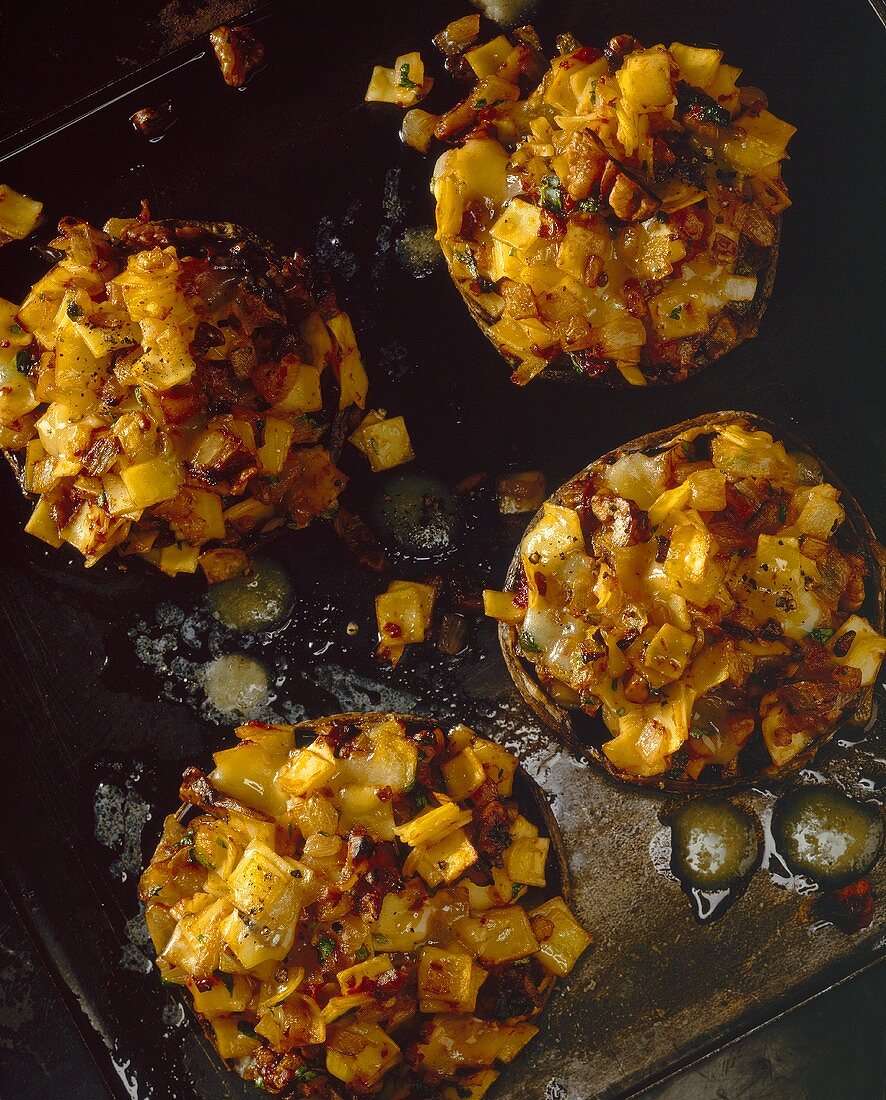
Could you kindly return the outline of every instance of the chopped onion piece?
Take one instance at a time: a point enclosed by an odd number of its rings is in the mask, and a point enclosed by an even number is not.
[[[757,276],[745,276],[731,275],[726,280],[724,292],[727,299],[731,301],[752,301],[756,293],[757,283]]]

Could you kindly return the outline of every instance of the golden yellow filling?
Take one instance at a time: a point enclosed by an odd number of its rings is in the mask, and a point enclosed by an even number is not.
[[[697,778],[707,765],[718,765],[725,775],[737,774],[739,753],[763,740],[772,767],[784,766],[841,718],[874,682],[886,649],[886,640],[858,612],[865,599],[865,560],[851,546],[839,491],[822,480],[820,467],[808,454],[791,454],[768,433],[737,422],[692,428],[649,452],[627,451],[609,465],[597,466],[565,488],[563,503],[548,503],[521,543],[521,580],[514,592],[487,592],[486,613],[518,627],[519,649],[556,700],[601,716],[612,737],[602,748],[615,769],[640,777],[663,775]]]
[[[436,123],[436,136],[461,143],[440,156],[434,175],[437,235],[455,281],[492,340],[515,365],[513,380],[524,385],[564,353],[587,376],[616,375],[633,384],[681,379],[696,365],[717,357],[750,331],[765,301],[765,279],[777,245],[777,216],[789,205],[780,166],[794,128],[768,112],[762,91],[737,86],[741,70],[725,63],[721,51],[673,43],[644,49],[626,35],[612,41],[605,55],[564,35],[561,50],[535,90],[525,97],[520,87],[535,74],[539,55],[528,37],[513,43],[502,36],[463,55],[478,80],[471,95]]]
[[[538,1030],[531,1022],[556,978],[568,973],[590,941],[560,896],[542,900],[549,843],[512,799],[517,760],[503,748],[459,725],[446,734],[431,724],[380,715],[326,720],[312,743],[296,748],[293,727],[252,724],[238,728],[239,745],[215,754],[215,769],[208,778],[193,768],[186,771],[181,796],[204,811],[187,821],[181,813],[167,818],[159,846],[139,887],[163,980],[186,987],[222,1058],[241,1061],[240,1072],[272,1092],[321,1077],[345,1099],[376,1090],[384,1078],[398,1096],[421,1083],[441,1097],[482,1096],[497,1076],[496,1063],[510,1062]],[[539,897],[529,906],[520,903],[530,890]]]
[[[334,509],[345,482],[324,441],[333,419],[365,404],[368,383],[350,321],[321,285],[322,305],[315,297],[310,272],[297,261],[277,261],[253,242],[197,225],[178,231],[161,223],[112,221],[103,233],[69,218],[54,245],[64,255],[18,305],[0,300],[0,448],[21,454],[23,487],[40,498],[26,529],[55,547],[68,542],[92,565],[111,550],[142,556],[168,574],[194,572],[200,562],[212,580],[243,568],[241,546],[285,523],[299,528]]]

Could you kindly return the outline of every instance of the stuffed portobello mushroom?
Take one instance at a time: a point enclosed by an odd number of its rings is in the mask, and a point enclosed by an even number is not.
[[[141,881],[140,892],[163,980],[187,988],[196,1012],[222,1058],[268,1092],[346,1100],[371,1093],[388,1096],[483,1097],[498,1075],[496,1064],[510,1062],[538,1031],[534,1023],[557,979],[568,973],[591,940],[569,911],[565,860],[557,827],[540,791],[506,750],[461,725],[445,731],[433,721],[398,714],[344,714],[294,727],[251,724],[238,728],[239,745],[215,754],[215,769],[207,776],[192,767],[183,776],[181,809],[166,820],[159,846]]]
[[[453,279],[477,323],[513,368],[513,381],[522,385],[541,374],[573,373],[608,384],[675,383],[755,334],[771,289],[779,243],[780,215],[789,204],[780,166],[795,128],[771,114],[762,90],[737,85],[741,70],[723,61],[723,51],[675,43],[644,48],[631,36],[617,36],[604,51],[581,45],[569,34],[558,39],[559,52],[537,85],[540,54],[537,41],[524,30],[511,40],[503,36],[465,52],[461,68],[476,80],[466,100],[436,122],[436,136],[459,143],[440,157],[433,178],[438,239]]]
[[[65,219],[53,244],[62,258],[18,304],[0,300],[0,375],[0,445],[14,461],[24,490],[37,500],[26,531],[50,544],[75,546],[89,567],[110,552],[138,556],[170,575],[202,568],[212,580],[242,569],[245,549],[284,524],[299,528],[333,511],[346,480],[335,461],[351,412],[364,406],[368,384],[348,316],[337,307],[332,291],[300,256],[282,258],[253,234],[233,224],[144,220],[111,220],[102,232],[79,220]]]
[[[718,786],[795,771],[846,721],[868,718],[872,692],[886,648],[883,632],[883,553],[855,500],[797,439],[751,414],[729,412],[700,418],[640,439],[599,459],[562,487],[533,519],[512,562],[506,592],[486,592],[486,611],[500,620],[500,637],[507,664],[525,700],[575,749],[590,755],[619,779],[673,789]]]

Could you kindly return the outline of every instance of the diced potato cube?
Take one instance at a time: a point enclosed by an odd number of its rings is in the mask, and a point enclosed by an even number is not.
[[[499,1024],[489,1021],[483,1021],[467,1015],[441,1014],[434,1018],[432,1030],[426,1042],[420,1044],[418,1049],[423,1068],[435,1071],[446,1076],[452,1076],[461,1066],[492,1066],[495,1061],[511,1062],[522,1049],[538,1032],[538,1028],[528,1023],[510,1024]]]
[[[122,469],[121,476],[135,508],[144,509],[177,496],[181,479],[181,470],[163,458],[154,458]]]
[[[830,640],[831,649],[851,631],[855,634],[848,650],[842,657],[834,656],[834,662],[859,669],[862,675],[861,686],[870,686],[875,682],[886,652],[886,639],[875,630],[868,621],[857,615],[851,615]]]
[[[449,795],[457,801],[465,800],[480,786],[486,777],[483,765],[472,749],[468,746],[441,766]]]
[[[332,1023],[356,1009],[373,1001],[372,995],[368,993],[357,993],[343,996],[333,996],[322,1009],[321,1014],[323,1020],[327,1027]]]
[[[484,614],[499,621],[516,625],[523,621],[526,613],[526,608],[515,603],[515,593],[485,589],[483,592]]]
[[[329,1073],[345,1083],[363,1091],[368,1089],[401,1060],[400,1048],[377,1024],[358,1020],[351,1023],[335,1024],[329,1028],[326,1044],[326,1066]]]
[[[338,972],[338,981],[342,995],[352,995],[363,991],[362,987],[364,982],[374,982],[383,973],[391,969],[393,965],[390,956],[386,954],[381,954]]]
[[[469,809],[462,810],[457,802],[447,802],[437,807],[426,811],[417,817],[396,828],[395,832],[402,841],[412,847],[432,845],[454,829],[459,828],[471,820],[472,814]]]
[[[187,983],[193,999],[194,1010],[202,1016],[211,1017],[221,1014],[243,1012],[251,998],[251,991],[249,983],[243,975],[235,975],[229,984],[219,979],[215,979],[209,988],[205,988],[208,979],[203,979],[198,985],[192,978]]]
[[[485,43],[473,48],[465,53],[465,58],[477,77],[481,79],[495,73],[511,52],[511,44],[506,36],[501,35]]]
[[[246,1057],[261,1045],[260,1040],[239,1029],[237,1019],[231,1016],[219,1016],[209,1019],[214,1033],[214,1043],[221,1058],[225,1060],[234,1060]]]
[[[395,835],[392,801],[379,799],[377,787],[368,785],[348,785],[339,791],[338,798],[341,808],[339,828],[345,834],[353,824],[360,824],[373,836],[383,840],[393,840]]]
[[[546,838],[518,837],[504,852],[504,868],[509,878],[515,883],[541,887],[546,884],[545,867],[550,841]]]
[[[232,912],[222,925],[223,939],[245,970],[251,970],[265,961],[278,961],[285,958],[292,946],[292,937],[285,938],[274,946],[270,946],[251,931],[248,925],[237,912]]]
[[[654,674],[657,686],[680,678],[689,662],[696,639],[694,635],[667,623],[661,626],[649,643],[643,659],[644,666]]]
[[[839,492],[832,486],[823,484],[800,490],[794,494],[794,502],[801,508],[794,526],[803,534],[824,539],[829,537],[845,518],[844,508],[838,503]]]
[[[693,471],[684,483],[690,487],[690,505],[698,511],[721,511],[726,507],[725,486],[725,474],[721,471],[713,468]]]
[[[312,998],[296,993],[291,995],[283,1002],[266,1009],[255,1029],[257,1034],[267,1039],[275,1049],[288,1049],[290,1044],[294,1047],[321,1044],[326,1040],[326,1023],[318,1006]]]
[[[277,781],[288,793],[299,796],[305,795],[327,786],[337,766],[335,760],[323,755],[311,748],[306,748],[297,751],[277,775]]]
[[[477,861],[477,853],[464,830],[459,828],[450,832],[430,847],[414,849],[404,865],[407,875],[417,872],[430,887],[454,881]]]
[[[592,937],[581,928],[562,897],[554,897],[530,912],[530,921],[539,941],[539,949],[535,956],[545,969],[559,978],[569,974],[579,957],[592,941]]]
[[[371,411],[348,439],[368,458],[373,472],[381,472],[410,461],[415,457],[403,416],[386,419],[382,411]]]
[[[585,545],[579,517],[574,509],[546,502],[541,516],[524,537],[522,547],[524,562],[533,557],[530,567],[535,563],[542,564],[577,550],[584,550]]]
[[[271,475],[279,474],[289,454],[294,434],[293,425],[288,421],[274,417],[268,417],[265,422],[263,442],[257,451],[257,456],[264,471]]]
[[[272,945],[286,941],[291,944],[295,927],[301,911],[302,885],[308,876],[307,868],[278,854],[260,841],[252,841],[246,849],[240,861],[227,878],[229,899],[240,913],[249,919],[251,926],[260,929],[263,937]]]
[[[400,894],[385,894],[378,920],[375,922],[373,934],[379,944],[391,951],[412,951],[428,939],[433,912],[429,906],[418,907],[418,900],[415,890],[408,888]]]
[[[660,110],[674,103],[674,92],[668,55],[660,46],[651,49],[632,52],[626,57],[617,77],[619,86],[626,103],[634,110],[641,113],[648,113]]]
[[[517,905],[489,910],[477,917],[463,918],[454,925],[455,935],[477,958],[483,966],[492,966],[523,958],[538,951],[539,947],[525,911]]]
[[[62,545],[62,540],[59,536],[57,528],[51,512],[51,501],[45,496],[40,498],[25,526],[26,532],[57,548]]]
[[[415,582],[392,582],[387,591],[376,597],[375,603],[380,642],[389,644],[402,645],[422,642],[430,625],[435,593],[433,587]]]
[[[418,989],[421,1011],[426,1012],[438,1011],[435,1007],[427,1007],[430,1002],[449,1002],[450,1011],[470,999],[472,987],[473,958],[466,953],[446,950],[425,945],[421,952],[418,968]]]
[[[691,502],[692,490],[688,480],[671,489],[663,491],[656,499],[648,510],[649,523],[654,527],[658,527],[670,513],[683,509]]]
[[[776,693],[770,693],[762,697],[760,704],[761,724],[764,741],[774,765],[779,768],[784,766],[807,747],[812,739],[812,731],[795,728],[790,722],[791,717],[785,705],[779,702]]]
[[[338,830],[339,813],[332,801],[320,794],[314,793],[291,800],[286,816],[294,822],[305,839],[319,832],[334,836]]]
[[[681,78],[687,83],[701,89],[706,89],[714,79],[723,56],[723,51],[711,48],[700,48],[675,42],[670,45],[670,51],[679,66]]]
[[[340,389],[339,408],[343,409],[352,404],[361,409],[365,407],[368,390],[368,378],[358,348],[350,317],[345,313],[339,313],[330,318],[326,323],[338,346],[339,356],[333,358],[333,367],[338,376]]]
[[[300,363],[291,356],[291,360],[288,365],[287,375],[283,390],[283,395],[275,404],[275,409],[282,412],[319,412],[323,407],[323,403],[320,384],[320,369],[312,365]]]
[[[499,794],[506,798],[511,796],[513,789],[513,780],[517,765],[517,759],[503,747],[485,739],[477,739],[472,746],[475,755],[492,781],[496,784]]]
[[[5,236],[14,240],[21,240],[28,236],[37,225],[43,208],[43,204],[22,194],[5,184],[0,184],[0,230]]]
[[[538,207],[516,197],[509,202],[502,213],[489,230],[490,236],[505,245],[523,252],[537,241],[541,225],[541,212]]]
[[[280,767],[280,754],[271,752],[260,742],[246,742],[214,753],[215,767],[209,778],[217,789],[271,816],[279,816],[286,808],[285,794],[279,787],[286,789],[282,780],[278,788],[275,778]]]

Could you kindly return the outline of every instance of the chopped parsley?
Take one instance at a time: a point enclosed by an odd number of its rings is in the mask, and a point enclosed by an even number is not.
[[[387,944],[389,942],[388,937],[383,934],[374,932],[372,934],[372,939],[377,943],[383,945]]]
[[[76,321],[82,318],[84,314],[83,308],[75,302],[69,302],[66,312],[69,319],[73,321]]]
[[[370,949],[364,944],[359,947],[355,953],[355,958],[358,963],[365,962],[370,956]]]
[[[409,63],[405,63],[400,66],[398,73],[397,87],[400,87],[413,89],[418,87],[418,84],[410,79],[410,67]]]
[[[778,515],[779,523],[784,524],[787,518],[787,506],[785,502],[780,502],[778,509]]]
[[[615,692],[618,690],[618,684],[619,682],[617,677],[611,680],[610,686],[612,691]]]
[[[690,440],[683,440],[681,445],[684,458],[688,462],[695,462],[694,442]]]
[[[334,939],[326,934],[320,937],[317,945],[317,949],[321,960],[324,961],[336,950],[336,943]]]
[[[15,357],[15,366],[17,371],[27,376],[30,372],[32,361],[30,349],[25,348],[18,351]]]
[[[669,313],[669,317],[675,320],[679,320],[681,316],[682,312],[683,306],[677,306]]]
[[[512,900],[516,899],[524,887],[522,883],[512,883]]]
[[[549,212],[557,216],[564,216],[564,199],[561,181],[555,173],[549,173],[541,182],[539,189],[539,195],[541,203]]]
[[[599,209],[599,199],[590,196],[576,203],[574,209],[587,213],[596,213]]]
[[[527,630],[521,630],[518,635],[518,640],[520,647],[524,653],[540,654],[542,650],[533,637]]]
[[[823,644],[833,636],[836,630],[829,628],[817,627],[808,633],[807,637],[812,640]]]
[[[320,1070],[305,1065],[300,1067],[293,1076],[291,1080],[295,1083],[304,1083],[312,1080],[319,1076]]]

